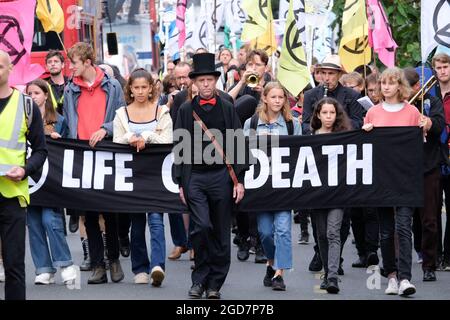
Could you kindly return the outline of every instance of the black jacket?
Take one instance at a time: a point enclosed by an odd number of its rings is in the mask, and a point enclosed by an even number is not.
[[[344,87],[339,82],[334,91],[329,90],[327,96],[336,99],[343,107],[351,121],[354,129],[358,129],[362,127],[365,110],[357,101],[361,96],[358,92],[350,88]],[[324,97],[324,87],[321,85],[310,90],[306,91],[304,100],[303,115],[302,117],[303,121],[302,126],[303,134],[307,134],[311,132],[310,125],[311,118],[315,104]]]
[[[187,95],[187,90],[185,89],[176,94],[173,98],[174,98],[170,112],[171,117],[174,124],[176,123],[178,111],[181,106],[185,101],[186,103]],[[217,90],[221,98],[226,100],[228,101],[232,104],[234,104],[233,98],[227,93],[220,90]]]
[[[424,115],[428,116],[432,121],[432,125],[426,136],[426,141],[424,144],[424,175],[435,169],[440,167],[444,160],[441,148],[440,136],[445,126],[445,121],[442,103],[440,99],[426,93],[424,103]],[[417,99],[415,105],[420,111],[422,107],[421,101]],[[430,107],[428,114],[425,105],[429,103]]]
[[[182,104],[178,111],[174,128],[174,130],[181,129],[188,130],[192,138],[193,134],[193,104],[198,103],[197,99],[193,99],[193,101],[187,101]],[[242,127],[234,108],[233,104],[225,100],[221,97],[216,96],[217,102],[216,107],[222,108],[225,121],[225,125],[227,129],[241,129]],[[192,168],[192,164],[175,164],[175,178],[179,186],[185,189],[190,179]],[[241,184],[244,180],[245,172],[248,168],[248,164],[232,164],[233,168]],[[184,139],[176,134],[174,134],[174,148],[176,149],[180,143],[189,143],[193,140],[184,141]],[[177,156],[177,152],[175,152],[175,156]],[[242,130],[241,133],[243,135]]]

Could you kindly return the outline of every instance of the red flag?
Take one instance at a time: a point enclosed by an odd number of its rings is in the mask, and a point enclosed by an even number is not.
[[[36,0],[18,0],[7,2],[0,2],[0,49],[8,53],[14,66],[13,70],[9,78],[10,86],[23,85],[39,77],[45,70],[38,64],[30,65],[30,54],[31,50],[34,26],[34,13]]]
[[[379,0],[367,0],[367,10],[369,25],[369,44],[378,55],[380,61],[388,67],[395,67],[395,54],[397,45],[393,38],[391,29],[387,17]]]

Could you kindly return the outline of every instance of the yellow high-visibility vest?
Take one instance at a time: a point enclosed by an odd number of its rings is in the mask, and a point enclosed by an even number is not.
[[[61,96],[60,99],[57,100],[54,94],[51,84],[47,82],[48,89],[50,93],[51,100],[54,108],[56,110],[58,106],[58,104],[62,104],[64,99],[64,95]]]
[[[28,128],[26,118],[24,106],[24,97],[19,91],[14,90],[12,95],[4,109],[0,114],[0,192],[3,197],[8,198],[13,198],[18,197],[21,205],[29,204],[30,201],[28,185],[28,178],[18,182],[11,181],[3,175],[14,166],[25,166],[26,154],[26,133]]]

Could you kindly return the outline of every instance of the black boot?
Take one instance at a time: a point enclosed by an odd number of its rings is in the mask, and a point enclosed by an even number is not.
[[[94,268],[92,273],[88,280],[88,284],[101,284],[106,283],[108,282],[105,268],[102,266],[98,266]]]
[[[91,262],[89,252],[88,239],[83,239],[82,237],[81,242],[82,242],[83,256],[83,260],[80,266],[80,271],[90,271],[91,269]]]

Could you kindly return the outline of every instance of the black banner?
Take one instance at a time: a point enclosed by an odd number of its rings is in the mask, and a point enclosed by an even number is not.
[[[368,133],[360,130],[333,134],[310,136],[280,136],[279,146],[252,150],[252,154],[259,160],[246,174],[245,184],[246,192],[240,207],[242,211],[258,211],[312,208],[402,206],[423,207],[423,163],[422,159],[423,139],[420,129],[411,127],[377,128]],[[36,205],[105,212],[169,212],[178,213],[187,211],[179,199],[177,184],[173,183],[171,145],[153,145],[138,153],[129,147],[101,141],[95,149],[91,149],[86,142],[73,140],[52,140],[48,139],[49,159],[41,174],[34,176],[31,184],[32,204]]]
[[[369,133],[359,130],[341,133],[303,137],[280,137],[280,148],[272,149],[270,155],[261,154],[258,161],[267,162],[270,156],[272,170],[262,169],[257,165],[253,174],[252,170],[246,174],[246,193],[240,209],[247,211],[258,211],[312,208],[375,207],[402,206],[423,207],[423,163],[422,159],[423,139],[420,129],[411,127],[401,128],[375,128]]]
[[[178,192],[178,186],[173,182],[172,175],[173,158],[171,154],[172,145],[152,145],[139,152],[129,146],[102,141],[93,149],[84,141],[65,139],[53,140],[47,137],[47,145],[49,152],[49,157],[40,174],[34,176],[30,182],[31,204],[49,207],[62,207],[87,211],[110,212],[162,212],[177,213],[186,212],[186,209],[180,200]]]

